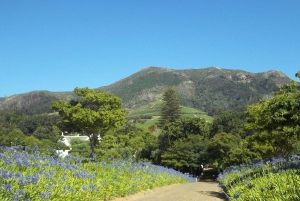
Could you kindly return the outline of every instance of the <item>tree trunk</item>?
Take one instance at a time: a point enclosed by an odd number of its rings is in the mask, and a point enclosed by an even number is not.
[[[92,133],[90,136],[90,141],[91,151],[91,155],[90,156],[91,160],[95,160],[95,156],[94,158],[95,154],[94,148],[95,146],[94,139],[95,141],[94,136]]]

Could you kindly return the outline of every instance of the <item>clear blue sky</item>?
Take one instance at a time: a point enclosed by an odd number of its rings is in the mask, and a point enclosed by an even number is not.
[[[58,0],[44,1],[38,0],[34,1],[0,0],[0,97],[37,90],[62,91],[71,91],[76,87],[85,87],[94,88],[111,84],[136,72],[147,66],[167,67],[172,69],[201,68],[212,66],[229,69],[239,69],[251,72],[261,72],[269,70],[279,70],[295,80],[294,74],[300,69],[300,0],[162,0],[108,0],[70,1]]]

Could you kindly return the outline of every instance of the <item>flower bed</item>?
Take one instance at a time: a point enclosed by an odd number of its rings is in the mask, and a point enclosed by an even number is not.
[[[51,200],[51,201],[72,200],[87,200],[108,200],[132,194],[144,190],[176,183],[185,183],[193,180],[185,175],[174,170],[152,165],[148,163],[135,163],[131,161],[113,161],[91,162],[82,163],[82,159],[70,155],[65,158],[58,158],[54,156],[48,157],[39,155],[38,148],[22,150],[21,147],[0,147],[0,200],[28,201]]]
[[[242,164],[238,166],[232,166],[225,169],[223,173],[219,175],[218,180],[225,193],[227,194],[230,200],[241,200],[250,201],[254,200],[275,201],[273,200],[287,201],[300,200],[300,156],[294,155],[289,158],[274,158],[264,161],[247,164]]]

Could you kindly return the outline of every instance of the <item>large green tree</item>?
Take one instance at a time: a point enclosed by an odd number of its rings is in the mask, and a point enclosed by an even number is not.
[[[182,117],[174,122],[167,124],[163,126],[162,131],[159,137],[159,152],[157,151],[158,158],[162,164],[178,169],[195,168],[199,166],[206,161],[207,149],[207,142],[209,134],[209,127],[208,123],[204,120],[200,118],[192,118]]]
[[[298,82],[291,81],[291,83],[280,87],[279,91],[275,92],[273,97],[267,100],[261,100],[259,103],[251,105],[247,108],[247,122],[245,125],[245,130],[253,133],[250,140],[255,140],[257,143],[271,145],[274,151],[272,155],[284,156],[292,152],[295,143],[300,140],[300,86]]]
[[[161,162],[162,164],[182,171],[183,169],[188,170],[192,173],[202,164],[206,162],[207,148],[207,138],[204,137],[200,135],[189,134],[186,138],[183,138],[174,142],[172,146],[171,146],[165,151],[163,153],[161,157],[162,158]]]
[[[234,111],[224,111],[215,116],[213,122],[211,126],[210,137],[212,137],[217,134],[220,133],[224,132],[227,133],[238,134],[242,137],[246,137],[244,136],[245,134],[241,131],[242,126],[245,122],[246,117],[244,112]]]
[[[62,131],[77,132],[83,135],[87,135],[90,139],[91,153],[91,157],[94,158],[95,146],[98,141],[98,135],[100,134],[103,136],[107,131],[111,129],[118,128],[125,120],[125,111],[122,107],[121,99],[109,93],[101,91],[96,91],[92,89],[86,88],[75,88],[74,92],[79,98],[79,100],[61,100],[51,103],[51,109],[58,111],[62,119],[59,125]]]
[[[167,88],[163,94],[163,98],[162,99],[163,103],[161,109],[161,120],[160,124],[162,125],[169,122],[174,122],[175,120],[180,118],[181,112],[181,106],[177,95],[175,90],[172,88]]]
[[[109,132],[103,137],[99,146],[97,150],[97,154],[106,152],[106,153],[110,152],[115,157],[126,159],[131,158],[137,161],[141,159],[146,160],[152,160],[151,155],[153,150],[155,150],[158,146],[158,141],[156,136],[147,129],[136,127],[133,123],[128,122],[119,129],[113,132]],[[103,159],[107,159],[104,155]]]
[[[208,138],[209,134],[209,125],[205,120],[200,118],[195,118],[183,117],[179,119],[162,127],[161,133],[159,137],[160,149],[163,151],[173,145],[175,141],[185,138],[187,138],[190,134],[203,136],[204,138]]]
[[[255,153],[250,149],[248,141],[243,139],[238,135],[223,132],[215,135],[208,141],[208,151],[210,162],[214,163],[214,164],[222,169],[231,165],[237,165],[243,163],[248,163],[252,160],[258,160],[262,159],[259,152],[263,149],[260,147],[255,147]]]

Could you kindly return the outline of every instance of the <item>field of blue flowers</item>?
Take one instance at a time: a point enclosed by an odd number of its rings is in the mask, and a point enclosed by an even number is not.
[[[222,174],[219,174],[218,181],[230,200],[251,201],[257,201],[261,200],[266,201],[300,201],[300,157],[296,155],[293,155],[288,158],[273,158],[264,161],[247,164],[242,164],[238,166],[231,166],[224,170]]]
[[[70,200],[75,201],[104,200],[108,200],[136,193],[144,190],[176,183],[181,183],[192,182],[193,179],[172,169],[152,165],[144,162],[136,163],[132,161],[113,161],[91,162],[83,162],[81,158],[75,157],[70,155],[64,158],[60,158],[53,156],[42,156],[36,147],[32,149],[24,148],[20,146],[14,147],[0,147],[0,200],[7,201],[11,200],[16,201],[30,201],[49,200],[53,201]]]

